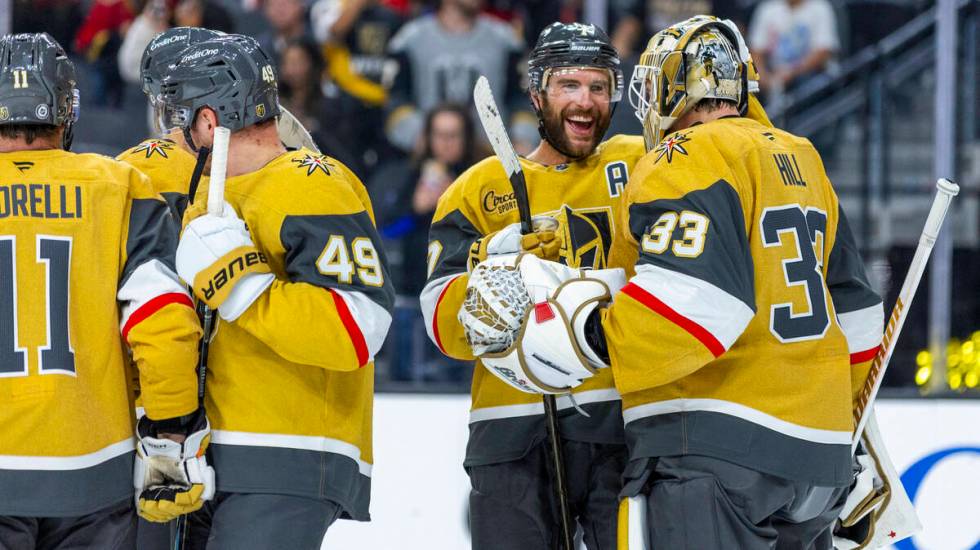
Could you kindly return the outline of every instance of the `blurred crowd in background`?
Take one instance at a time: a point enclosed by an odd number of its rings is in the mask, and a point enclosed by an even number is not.
[[[72,52],[80,66],[83,112],[75,148],[113,155],[150,135],[145,99],[139,91],[139,62],[144,48],[156,34],[172,26],[198,26],[255,36],[277,63],[282,103],[307,127],[322,151],[352,167],[369,189],[381,234],[386,240],[392,275],[407,312],[400,315],[387,347],[395,349],[390,375],[394,380],[421,364],[433,364],[431,378],[456,380],[467,375],[466,367],[435,359],[436,350],[420,341],[419,316],[411,311],[426,277],[426,234],[439,197],[456,176],[490,153],[472,110],[471,89],[480,74],[487,76],[508,123],[518,153],[529,153],[538,143],[537,123],[526,94],[526,55],[542,28],[556,20],[594,23],[607,30],[621,55],[627,79],[649,36],[670,24],[702,12],[734,20],[741,28],[760,70],[763,100],[769,106],[777,105],[788,91],[834,75],[839,59],[885,36],[931,4],[922,0],[168,0],[13,0],[12,27],[13,32],[49,32]],[[629,105],[619,105],[609,133],[641,133]]]

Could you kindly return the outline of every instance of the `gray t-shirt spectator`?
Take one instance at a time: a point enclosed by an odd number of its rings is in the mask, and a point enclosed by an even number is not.
[[[403,26],[389,43],[389,51],[399,62],[399,73],[391,90],[389,105],[392,113],[386,125],[389,142],[404,151],[411,151],[415,147],[425,113],[436,105],[448,102],[467,106],[472,104],[472,91],[478,76],[483,75],[487,77],[498,103],[505,112],[522,96],[517,70],[517,62],[523,50],[521,41],[510,26],[488,16],[478,15],[467,32],[452,32],[441,24],[436,14],[419,17]],[[525,97],[522,104],[528,104]]]
[[[499,102],[508,96],[508,87],[513,85],[516,57],[522,51],[522,43],[509,25],[486,16],[479,16],[469,33],[450,33],[439,23],[435,15],[426,15],[408,23],[390,40],[389,49],[394,55],[403,57],[405,63],[401,69],[410,82],[410,100],[420,111],[426,111],[443,102],[452,102],[467,105],[471,102],[473,86],[481,74],[487,77]]]

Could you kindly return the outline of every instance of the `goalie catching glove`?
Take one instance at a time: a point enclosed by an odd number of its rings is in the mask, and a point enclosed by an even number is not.
[[[535,216],[531,219],[534,232],[527,234],[521,234],[521,223],[513,223],[496,232],[492,232],[476,240],[471,246],[468,259],[468,269],[471,273],[478,264],[493,256],[515,254],[521,252],[525,252],[546,260],[557,261],[559,257],[560,247],[560,242],[557,237],[557,231],[559,227],[557,220],[548,216]]]
[[[213,309],[217,309],[221,317],[227,321],[234,321],[271,285],[274,279],[264,254],[255,247],[244,223],[226,201],[220,215],[204,214],[198,206],[191,206],[185,213],[185,219],[191,219],[182,233],[176,253],[176,266],[179,276],[191,286],[196,297]]]
[[[137,424],[138,441],[134,477],[138,513],[141,517],[154,522],[167,522],[177,517],[200,509],[204,502],[212,498],[215,491],[214,469],[208,464],[205,453],[210,440],[210,426],[202,408],[189,415],[176,419],[154,422],[144,415]],[[165,433],[184,436],[182,443],[166,437]]]
[[[607,366],[603,359],[587,346],[583,346],[586,321],[597,307],[610,301],[612,292],[625,285],[625,273],[620,269],[582,271],[553,262],[543,261],[529,254],[492,257],[479,265],[470,276],[466,296],[459,318],[473,351],[491,372],[513,387],[527,393],[558,394],[567,392],[595,374],[597,368]]]

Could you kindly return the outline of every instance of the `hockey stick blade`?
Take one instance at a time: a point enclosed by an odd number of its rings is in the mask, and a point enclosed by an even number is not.
[[[959,193],[959,186],[945,178],[937,181],[937,192],[928,215],[916,250],[886,327],[880,348],[872,363],[869,373],[853,411],[855,429],[852,440],[852,453],[857,447],[869,415],[908,312],[925,269],[934,244],[938,236],[952,200]]]
[[[487,137],[495,154],[502,164],[513,188],[522,227],[522,233],[527,234],[533,232],[525,177],[516,152],[507,133],[488,81],[485,76],[480,76],[474,88],[473,97],[477,112]]]

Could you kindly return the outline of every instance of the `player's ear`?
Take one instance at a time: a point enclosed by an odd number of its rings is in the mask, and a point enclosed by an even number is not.
[[[540,111],[541,107],[540,98],[537,91],[530,91],[530,97],[532,104],[536,110]]]

